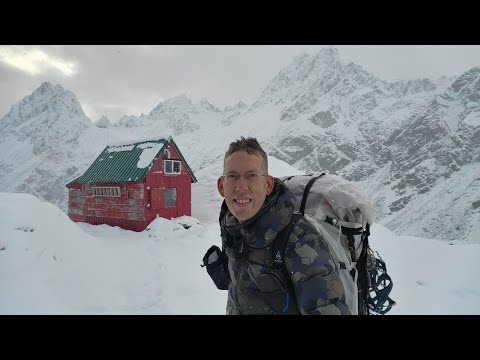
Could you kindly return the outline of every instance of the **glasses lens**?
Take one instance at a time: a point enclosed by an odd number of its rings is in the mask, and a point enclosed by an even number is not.
[[[224,175],[224,178],[228,184],[235,184],[242,178],[247,182],[252,184],[257,182],[260,178],[262,176],[266,176],[261,174],[255,173],[250,173],[246,175],[230,174]]]

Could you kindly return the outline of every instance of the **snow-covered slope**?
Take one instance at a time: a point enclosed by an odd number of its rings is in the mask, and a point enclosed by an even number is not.
[[[212,189],[213,173],[222,168],[220,163],[199,172],[199,182],[193,186],[193,199],[201,199],[206,206],[194,206],[192,216],[168,220],[161,218],[155,219],[145,231],[138,233],[104,225],[74,223],[56,206],[28,194],[0,193],[0,314],[225,314],[227,291],[218,291],[205,270],[199,266],[206,251],[212,245],[221,246],[220,233],[217,217],[220,204]],[[397,236],[379,224],[374,224],[371,229],[370,244],[386,262],[388,272],[393,282],[393,290],[389,296],[397,303],[388,314],[394,315],[413,314],[480,314],[480,278],[475,270],[480,260],[480,245],[441,241],[416,237]],[[293,171],[286,165],[283,170],[275,165],[281,161],[270,158],[272,173],[281,177]]]

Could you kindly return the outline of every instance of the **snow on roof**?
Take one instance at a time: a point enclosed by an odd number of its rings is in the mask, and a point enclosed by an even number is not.
[[[116,146],[108,147],[107,150],[109,153],[114,152],[130,151],[134,149],[135,146],[133,145],[125,145],[121,146]]]
[[[112,147],[118,147],[122,146],[131,145],[144,142],[157,142],[163,139],[167,140],[171,138],[171,136],[167,134],[159,134],[154,137],[135,138],[131,138],[127,141],[118,141],[107,144],[107,146]]]
[[[137,167],[140,168],[144,168],[148,166],[152,161],[156,155],[161,149],[163,146],[163,144],[153,143],[144,143],[146,144],[141,144],[136,147],[140,148],[144,149],[143,150],[141,154],[137,163]]]
[[[137,168],[143,169],[149,165],[160,150],[164,146],[163,142],[159,143],[159,138],[154,140],[146,140],[151,142],[140,143],[136,147],[143,150],[140,155],[137,164]],[[135,145],[119,145],[115,146],[109,146],[106,151],[110,153],[115,152],[128,151],[132,151],[135,147]]]

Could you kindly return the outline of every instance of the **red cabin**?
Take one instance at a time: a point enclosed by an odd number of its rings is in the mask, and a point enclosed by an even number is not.
[[[185,215],[191,217],[191,183],[198,182],[171,136],[170,138],[164,139],[152,140],[106,147],[105,149],[84,174],[65,185],[69,190],[69,198],[68,215],[74,222],[86,222],[92,224],[105,224],[135,231],[143,231],[155,217],[161,217],[169,219]]]

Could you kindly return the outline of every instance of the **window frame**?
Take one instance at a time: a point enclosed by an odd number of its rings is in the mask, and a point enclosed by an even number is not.
[[[95,197],[121,197],[121,190],[120,186],[104,186],[106,187],[98,186],[93,186],[92,188],[91,186],[92,195]]]
[[[180,175],[182,172],[182,163],[180,160],[164,159],[164,173],[168,175]],[[177,163],[179,164],[179,170],[178,172],[174,172],[174,164]],[[171,162],[171,172],[167,172],[167,162]]]

